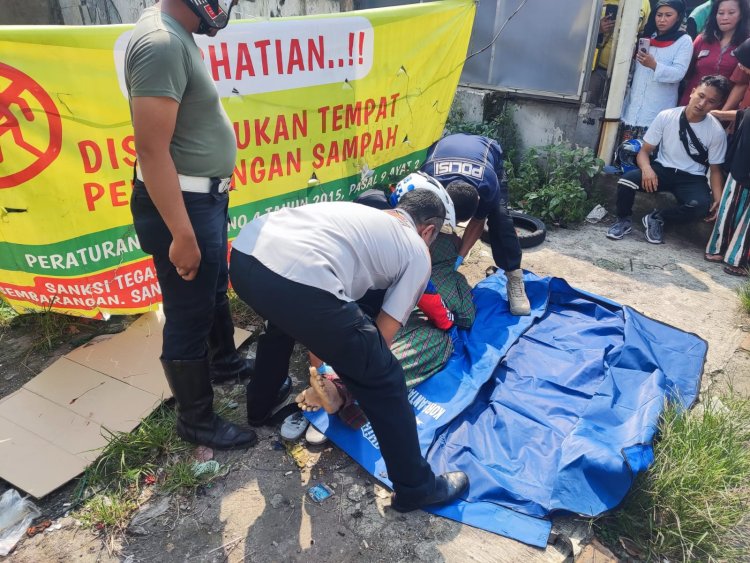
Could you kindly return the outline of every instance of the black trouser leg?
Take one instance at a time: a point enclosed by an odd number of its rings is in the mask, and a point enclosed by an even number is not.
[[[372,319],[365,315],[356,303],[341,301],[328,292],[288,280],[274,273],[251,257],[233,250],[230,271],[233,286],[238,295],[277,330],[306,346],[312,353],[331,365],[357,400],[370,421],[396,493],[404,499],[417,499],[432,493],[435,488],[435,476],[420,452],[413,409],[409,403],[402,369],[382,338]],[[256,380],[264,376],[260,363],[262,354],[276,355],[278,362],[289,362],[282,337],[274,336],[273,348],[259,341]]]
[[[640,169],[634,169],[624,174],[617,183],[617,188],[616,211],[618,218],[627,218],[632,216],[632,210],[635,200],[635,193],[641,189],[642,175]]]
[[[500,268],[507,272],[515,270],[520,268],[521,264],[522,253],[517,234],[507,207],[507,203],[501,201],[499,205],[490,211],[487,218],[492,255],[496,265]]]

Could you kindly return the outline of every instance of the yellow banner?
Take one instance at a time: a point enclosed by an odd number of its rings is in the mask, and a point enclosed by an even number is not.
[[[331,15],[234,22],[214,38],[195,36],[236,133],[238,153],[230,202],[230,240],[251,219],[270,210],[313,202],[352,199],[362,190],[392,182],[419,166],[428,147],[441,135],[466,56],[475,9],[474,1],[460,0]],[[133,26],[0,27],[0,293],[18,311],[50,310],[84,316],[136,313],[155,308],[162,298],[151,260],[143,253],[132,227],[129,206],[135,150],[123,75],[124,52]]]

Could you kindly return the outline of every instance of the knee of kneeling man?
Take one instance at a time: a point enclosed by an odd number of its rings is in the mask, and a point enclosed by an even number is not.
[[[690,212],[695,218],[705,217],[708,213],[710,206],[710,202],[707,201],[691,200],[684,203],[684,208]]]

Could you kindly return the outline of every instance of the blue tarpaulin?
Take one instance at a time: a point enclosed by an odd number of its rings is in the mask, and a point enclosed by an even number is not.
[[[533,310],[529,317],[513,317],[508,310],[504,276],[497,274],[479,283],[473,291],[477,314],[473,328],[462,332],[454,354],[443,370],[409,392],[410,403],[414,406],[422,452],[437,473],[461,469],[469,475],[471,486],[462,501],[429,511],[543,548],[551,530],[550,516],[558,511],[594,516],[617,506],[630,488],[636,474],[647,469],[653,461],[652,445],[660,414],[668,398],[688,407],[696,400],[708,345],[699,337],[648,318],[627,307],[575,288],[558,278],[540,278],[527,272],[524,279]],[[381,482],[390,485],[370,424],[355,432],[322,411],[308,415],[316,426]]]

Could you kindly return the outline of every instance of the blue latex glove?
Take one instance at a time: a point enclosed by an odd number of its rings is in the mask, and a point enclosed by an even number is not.
[[[465,258],[459,255],[456,260],[454,267],[454,271],[457,271],[460,266],[463,263],[464,259]]]

